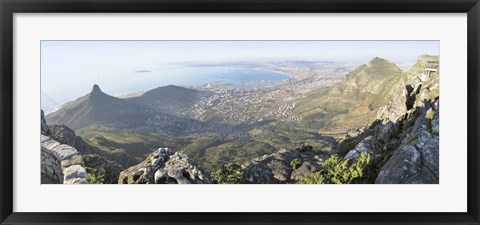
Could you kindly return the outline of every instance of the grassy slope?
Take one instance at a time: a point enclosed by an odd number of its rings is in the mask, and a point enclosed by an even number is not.
[[[360,66],[346,76],[346,79],[340,84],[332,87],[321,89],[305,96],[301,103],[294,109],[296,113],[300,115],[304,123],[304,126],[313,129],[317,129],[321,132],[336,133],[346,132],[353,129],[359,128],[371,123],[375,119],[378,108],[390,100],[390,97],[400,80],[404,79],[405,75],[393,64],[383,59],[375,58],[369,64]]]

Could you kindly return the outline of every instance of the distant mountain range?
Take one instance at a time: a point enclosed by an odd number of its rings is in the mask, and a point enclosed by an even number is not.
[[[64,105],[63,107],[56,111],[47,115],[46,119],[49,124],[64,124],[74,129],[79,129],[91,125],[114,125],[123,126],[127,124],[134,126],[140,124],[144,124],[150,119],[156,116],[174,117],[180,115],[186,108],[190,107],[203,96],[209,94],[203,92],[172,85],[156,88],[148,91],[139,96],[130,98],[119,98],[111,96],[103,92],[98,85],[94,85],[90,93]]]

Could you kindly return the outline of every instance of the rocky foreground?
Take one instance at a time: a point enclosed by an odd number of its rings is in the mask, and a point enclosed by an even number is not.
[[[87,144],[81,137],[77,136],[73,130],[64,125],[47,125],[42,110],[41,115],[41,184],[77,184],[100,183],[116,183],[119,174],[123,167],[119,164],[109,160],[99,155],[97,149]]]

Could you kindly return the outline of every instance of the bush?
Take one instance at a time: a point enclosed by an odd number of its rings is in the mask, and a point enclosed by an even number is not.
[[[325,161],[323,170],[316,172],[300,180],[296,183],[305,184],[341,184],[362,183],[367,180],[369,173],[371,165],[371,159],[370,155],[365,153],[361,153],[357,161],[351,163],[348,159],[344,160],[344,159],[337,155],[333,155]]]
[[[99,175],[92,173],[88,173],[86,178],[88,183],[91,184],[103,184],[104,182],[104,180],[105,174],[99,174]]]
[[[298,158],[293,159],[290,163],[290,164],[294,171],[295,170],[302,164],[302,163],[300,159]]]
[[[230,163],[220,167],[219,169],[214,172],[211,173],[212,178],[218,183],[221,184],[237,184],[241,183],[241,181],[244,170],[241,166],[241,165],[234,163]]]
[[[313,146],[306,144],[303,145],[295,149],[296,150],[302,152],[312,151],[313,150]]]
[[[326,184],[324,175],[320,172],[316,172],[304,178],[297,181],[296,183],[299,184]]]

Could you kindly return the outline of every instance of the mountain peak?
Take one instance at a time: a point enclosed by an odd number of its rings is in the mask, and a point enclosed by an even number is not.
[[[369,66],[379,65],[387,63],[391,63],[387,60],[379,57],[375,57],[367,63],[367,66],[371,67]]]
[[[97,84],[94,84],[91,91],[91,94],[98,93],[103,93],[100,88]]]

